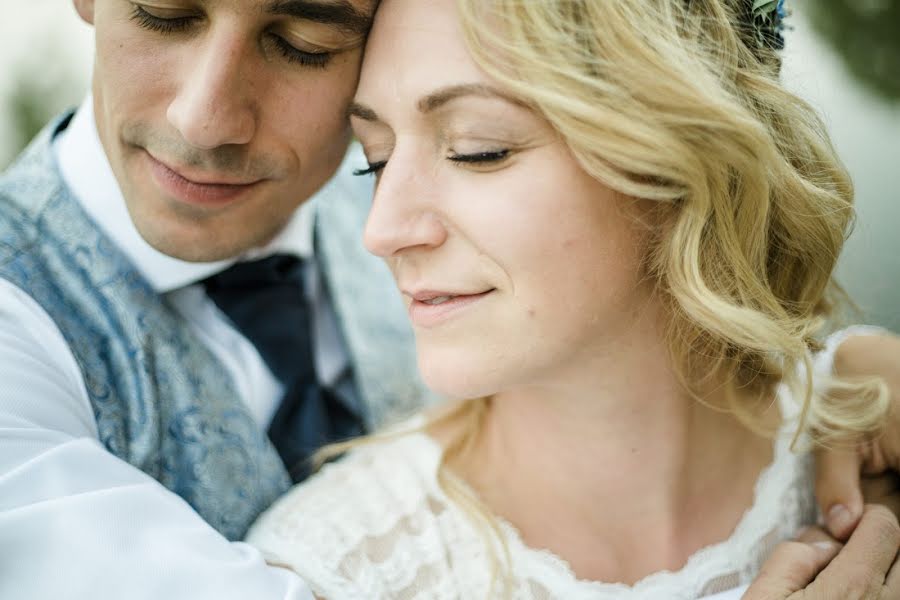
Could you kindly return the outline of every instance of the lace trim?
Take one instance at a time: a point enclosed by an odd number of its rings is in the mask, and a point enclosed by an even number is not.
[[[316,486],[322,491],[346,490],[349,497],[364,497],[374,505],[365,510],[369,517],[361,522],[355,502],[334,503],[331,494],[308,494],[299,504],[287,503],[274,508],[267,523],[261,522],[263,536],[255,528],[250,540],[278,562],[284,562],[303,576],[316,592],[332,598],[434,598],[434,587],[427,582],[438,583],[458,571],[455,584],[472,588],[471,598],[487,586],[486,551],[467,515],[454,506],[441,490],[436,475],[442,449],[430,436],[416,433],[392,443],[382,454],[363,452],[324,471]],[[797,491],[810,488],[809,469],[798,462],[805,458],[790,453],[790,433],[785,426],[775,443],[773,462],[762,472],[754,487],[754,504],[745,513],[730,538],[695,552],[681,570],[653,573],[633,586],[577,579],[568,562],[551,551],[527,547],[517,529],[508,521],[497,519],[511,553],[516,598],[615,598],[640,597],[695,598],[730,589],[749,581],[776,543],[795,534],[798,527],[811,519],[810,502]],[[400,498],[390,494],[374,497],[364,491],[368,482],[352,476],[361,472],[383,482],[380,471],[389,465],[394,489],[406,489],[407,475],[397,471],[393,461],[401,457],[418,473],[419,493]],[[328,537],[317,528],[311,532],[309,518],[319,514],[329,515],[325,526],[339,527],[337,555],[306,545]],[[458,540],[445,539],[437,529],[458,532]],[[465,564],[453,565],[453,554],[465,556]],[[383,518],[370,518],[379,512]]]
[[[778,542],[794,536],[800,527],[813,521],[815,514],[811,493],[804,495],[800,491],[812,489],[810,457],[793,454],[790,449],[793,422],[785,422],[775,442],[773,461],[761,473],[754,487],[754,504],[747,509],[730,537],[723,541],[703,548],[691,555],[684,567],[676,571],[661,571],[652,574],[632,585],[578,579],[567,561],[549,550],[532,548],[525,543],[516,527],[504,519],[496,517],[510,550],[513,567],[520,586],[524,584],[532,589],[552,589],[555,594],[565,594],[569,597],[620,598],[629,594],[645,597],[649,593],[663,589],[687,593],[689,597],[699,597],[731,589],[749,581]],[[449,504],[436,480],[436,469],[442,451],[439,445],[425,434],[416,434],[422,446],[428,446],[428,460],[420,466],[434,470],[431,493]],[[787,390],[782,387],[779,391],[780,398]],[[462,513],[459,518],[469,520]]]
[[[424,433],[414,433],[390,442],[359,450],[327,469],[286,497],[268,512],[251,533],[251,542],[259,544],[267,555],[296,569],[317,592],[333,598],[477,598],[483,596],[488,581],[486,549],[467,515],[445,496],[437,481],[437,468],[443,451],[439,444]],[[754,487],[754,500],[728,539],[694,552],[681,570],[652,573],[632,586],[577,579],[569,563],[551,551],[527,547],[518,531],[510,522],[498,519],[511,554],[516,599],[665,597],[670,598],[696,598],[735,588],[750,581],[775,544],[796,534],[798,527],[815,521],[816,509],[812,494],[812,457],[793,454],[790,449],[794,420],[787,418],[774,442],[773,462],[762,471]],[[830,368],[830,359],[839,342],[829,343],[827,352],[816,360],[816,371]],[[782,385],[777,392],[785,415],[790,415],[790,392]],[[857,332],[842,332],[840,340]]]

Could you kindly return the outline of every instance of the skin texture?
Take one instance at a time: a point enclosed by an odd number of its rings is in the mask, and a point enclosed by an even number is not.
[[[276,0],[149,0],[135,3],[122,0],[74,0],[78,13],[96,29],[96,56],[93,85],[95,112],[100,137],[140,235],[161,252],[189,261],[211,261],[231,257],[271,239],[290,218],[295,209],[325,183],[338,167],[350,137],[345,110],[355,88],[365,33],[373,6],[368,0],[320,2],[333,7],[344,3],[359,14],[358,22],[342,17],[340,26],[271,12]],[[196,183],[240,184],[230,202],[187,203],[158,180],[160,171],[171,178],[173,172]],[[196,186],[195,193],[221,193],[222,186]]]

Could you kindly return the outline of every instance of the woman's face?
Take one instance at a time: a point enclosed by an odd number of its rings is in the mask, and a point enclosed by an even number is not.
[[[351,111],[353,127],[379,180],[364,236],[367,248],[387,261],[408,305],[416,337],[420,368],[428,385],[450,397],[472,397],[504,391],[514,387],[548,384],[616,349],[647,295],[640,283],[640,236],[633,220],[625,214],[629,203],[584,172],[547,121],[499,88],[476,66],[465,46],[454,0],[383,0],[367,45],[360,85]]]

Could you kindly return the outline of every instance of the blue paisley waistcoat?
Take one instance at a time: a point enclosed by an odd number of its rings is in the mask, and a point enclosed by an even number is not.
[[[65,121],[49,126],[0,179],[0,276],[24,290],[43,307],[60,329],[80,367],[96,419],[100,440],[110,452],[148,474],[187,501],[204,519],[229,539],[241,539],[258,514],[289,488],[290,480],[278,455],[233,388],[229,374],[162,295],[157,294],[120,251],[95,225],[62,181],[51,147],[52,133],[65,125]]]

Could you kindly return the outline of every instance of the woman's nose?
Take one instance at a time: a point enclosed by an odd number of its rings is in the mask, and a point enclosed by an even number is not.
[[[428,170],[419,170],[410,164],[403,164],[403,157],[396,152],[384,170],[377,185],[364,233],[364,242],[367,249],[375,255],[386,258],[396,255],[407,249],[416,248],[438,247],[446,241],[447,231],[437,208],[439,189],[438,182],[427,179],[416,173],[428,172]]]

